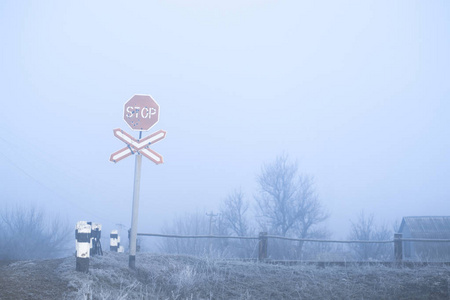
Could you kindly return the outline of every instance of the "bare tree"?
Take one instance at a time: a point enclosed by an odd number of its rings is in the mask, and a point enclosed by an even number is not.
[[[160,250],[166,253],[181,254],[186,254],[200,256],[210,255],[221,256],[225,255],[227,248],[227,240],[214,239],[214,240],[207,239],[185,238],[163,238],[159,244]],[[174,218],[171,224],[165,225],[162,229],[162,234],[187,235],[200,235],[204,236],[209,235],[210,221],[209,217],[203,213],[195,212],[197,213],[188,213],[180,217],[180,216]],[[216,220],[212,223],[212,235],[226,235],[225,230],[226,230],[219,215]]]
[[[226,233],[235,236],[255,236],[254,230],[250,226],[247,215],[249,204],[244,198],[245,198],[244,194],[241,189],[237,189],[227,196],[222,203],[220,214],[223,223],[226,228]],[[251,257],[254,253],[256,249],[255,241],[250,240],[230,240],[229,247],[234,256],[245,258]]]
[[[0,247],[0,259],[14,259],[12,260],[53,258],[68,254],[70,249],[68,244],[73,238],[73,229],[58,218],[56,217],[52,218],[46,218],[42,210],[39,210],[33,207],[29,208],[16,207],[15,209],[9,210],[5,209],[0,212],[0,239],[2,242],[2,247]],[[52,219],[51,222],[46,221]]]
[[[220,213],[226,225],[230,230],[232,235],[242,236],[246,236],[248,233],[250,228],[246,216],[249,206],[248,202],[244,201],[244,195],[241,189],[239,189],[229,194],[225,200],[223,201]]]
[[[357,221],[351,223],[351,231],[349,237],[350,240],[356,240],[377,241],[388,240],[392,239],[393,232],[384,225],[377,225],[374,218],[373,213],[368,216],[361,212]],[[393,251],[391,244],[364,243],[350,244],[350,247],[355,256],[359,260],[391,260]]]
[[[309,176],[298,174],[298,167],[296,163],[290,163],[287,155],[283,155],[276,158],[275,162],[263,166],[262,171],[258,178],[259,189],[256,197],[257,207],[260,217],[259,223],[264,228],[266,228],[273,233],[285,236],[296,236],[302,238],[312,237],[322,222],[327,219],[328,216],[321,204],[315,191],[313,183],[313,179]],[[303,243],[299,243],[297,251],[301,255]]]
[[[186,214],[183,216],[174,218],[171,224],[166,224],[162,229],[162,234],[189,235],[208,235],[208,223],[206,218],[202,215],[198,213],[193,214]],[[159,246],[162,251],[168,253],[197,255],[204,254],[207,248],[207,244],[204,240],[169,238],[164,238],[161,242]]]

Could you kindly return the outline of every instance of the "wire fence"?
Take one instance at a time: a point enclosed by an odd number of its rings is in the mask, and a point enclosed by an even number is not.
[[[263,235],[267,238],[284,240],[302,242],[308,242],[331,243],[364,243],[381,244],[394,243],[397,239],[385,240],[339,240],[317,239],[294,238],[272,235]],[[190,238],[197,239],[227,239],[250,240],[258,240],[262,237],[231,236],[204,235],[184,235],[166,234],[144,233],[137,233],[138,236],[160,237],[173,238],[181,238],[186,239]],[[400,238],[399,241],[418,242],[450,242],[450,239],[430,239],[408,238]]]
[[[137,233],[138,236],[162,237],[171,238],[179,238],[186,239],[190,238],[197,239],[231,239],[252,240],[257,240],[260,238],[258,237],[248,237],[230,236],[226,236],[206,235],[176,235],[162,234],[142,233]]]
[[[405,242],[410,243],[410,242],[429,243],[450,243],[450,239],[432,239],[410,238],[403,238],[401,234],[394,234],[394,238],[389,240],[342,240],[322,239],[300,238],[295,238],[273,235],[269,235],[263,231],[257,237],[253,236],[229,236],[207,235],[187,235],[167,234],[145,233],[137,233],[138,236],[184,239],[223,239],[246,240],[259,240],[259,245],[258,260],[267,260],[267,251],[268,239],[282,240],[303,243],[303,242],[322,243],[354,244],[394,244],[394,259],[401,262],[404,258],[404,246]]]

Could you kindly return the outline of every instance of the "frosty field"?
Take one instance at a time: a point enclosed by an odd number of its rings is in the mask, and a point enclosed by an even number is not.
[[[215,260],[185,256],[162,255],[141,253],[137,258],[137,271],[128,269],[128,256],[120,253],[105,253],[105,255],[91,258],[90,274],[75,272],[75,256],[61,259],[36,261],[0,262],[0,300],[31,299],[196,299],[449,299],[450,266],[387,267],[382,265],[348,266],[332,266],[320,267],[313,265],[295,265],[289,266],[250,262]]]

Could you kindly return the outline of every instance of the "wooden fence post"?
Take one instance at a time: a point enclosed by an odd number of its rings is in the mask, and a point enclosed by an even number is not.
[[[76,228],[76,271],[88,273],[89,269],[90,246],[91,232],[91,226],[85,221],[78,221]]]
[[[400,233],[395,233],[394,236],[394,251],[395,261],[398,262],[402,262],[403,257],[402,244],[402,234]]]
[[[259,250],[258,261],[264,261],[266,258],[267,260],[267,244],[268,246],[267,232],[260,232],[259,235]]]

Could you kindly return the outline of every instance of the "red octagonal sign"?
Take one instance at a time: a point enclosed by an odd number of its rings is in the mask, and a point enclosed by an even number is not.
[[[124,106],[124,119],[129,126],[134,130],[141,131],[147,131],[157,123],[159,119],[159,106],[155,100],[151,96],[147,95],[134,95],[131,99],[126,102]]]

